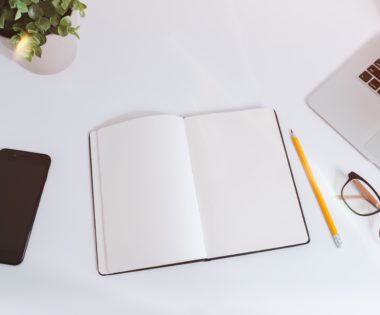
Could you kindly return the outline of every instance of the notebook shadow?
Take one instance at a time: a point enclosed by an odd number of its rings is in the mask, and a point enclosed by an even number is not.
[[[93,130],[95,130],[112,125],[126,121],[144,117],[146,116],[155,115],[164,115],[168,113],[166,113],[154,111],[134,111],[136,112],[132,112],[118,116],[98,125],[93,128]],[[216,111],[214,110],[209,110],[211,111],[206,111],[192,112],[188,114],[183,115],[179,115],[177,116],[188,117],[201,114],[216,113],[221,112],[225,112],[225,110]],[[244,106],[244,105],[239,107],[231,110],[229,111],[238,111],[251,109],[262,108],[265,106],[255,105],[257,106],[248,105]]]
[[[126,121],[135,119],[151,115],[156,115],[163,114],[163,113],[151,111],[136,111],[134,112],[129,112],[131,113],[121,115],[111,119],[103,123],[98,125],[93,128],[93,130],[95,130]]]
[[[246,104],[248,105],[243,105],[231,107],[231,109],[229,110],[225,108],[218,110],[208,110],[204,111],[200,110],[201,111],[195,111],[182,116],[184,117],[189,117],[199,115],[213,114],[220,113],[230,112],[247,110],[254,109],[263,108],[267,106],[261,105],[256,105]]]

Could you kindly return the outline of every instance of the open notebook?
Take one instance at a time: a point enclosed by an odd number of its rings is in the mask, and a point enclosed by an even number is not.
[[[97,252],[99,273],[103,275],[200,260],[205,260],[303,244],[308,242],[309,238],[275,112],[270,109],[257,109],[193,116],[184,118],[172,115],[155,115],[129,120],[92,131],[90,137]]]

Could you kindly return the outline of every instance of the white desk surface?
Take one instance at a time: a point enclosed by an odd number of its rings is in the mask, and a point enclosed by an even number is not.
[[[380,30],[380,0],[263,1],[221,0],[106,1],[88,1],[88,16],[81,22],[79,49],[75,63],[61,74],[43,77],[32,74],[0,55],[1,83],[0,126],[0,146],[47,153],[52,156],[52,166],[33,230],[24,262],[16,267],[0,265],[0,306],[2,314],[278,314],[378,314],[380,286],[380,244],[376,243],[368,219],[354,216],[336,197],[348,171],[354,170],[379,187],[380,171],[367,161],[307,107],[304,100],[306,95],[365,41]],[[197,263],[104,277],[97,274],[96,263],[88,149],[88,132],[94,127],[120,115],[136,111],[153,111],[183,114],[243,108],[256,105],[271,106],[277,110],[285,136],[289,127],[297,131],[344,242],[343,248],[336,249],[289,137],[285,139],[311,238],[310,245],[203,263]]]

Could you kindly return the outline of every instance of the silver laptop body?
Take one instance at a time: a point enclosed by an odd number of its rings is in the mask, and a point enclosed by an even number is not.
[[[358,150],[369,160],[380,168],[380,33],[362,47],[345,63],[314,91],[307,97],[307,102],[311,108]]]

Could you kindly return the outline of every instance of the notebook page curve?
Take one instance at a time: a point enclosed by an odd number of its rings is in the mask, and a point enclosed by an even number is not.
[[[182,117],[167,115],[156,115],[131,120],[98,130],[99,162],[104,216],[103,227],[109,273],[122,272],[206,258],[189,156],[187,141]]]
[[[262,108],[249,110],[194,116],[185,119],[196,187],[205,234],[205,240],[209,258],[213,258],[284,247],[308,242],[308,235],[289,166],[275,114],[272,109]]]

